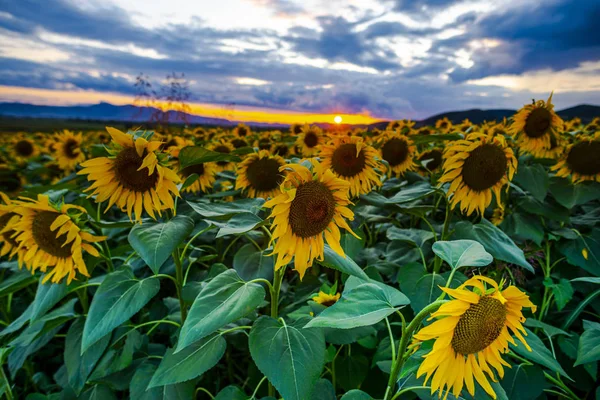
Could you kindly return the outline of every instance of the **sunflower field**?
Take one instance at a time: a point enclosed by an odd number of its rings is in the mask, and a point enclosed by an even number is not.
[[[600,355],[600,119],[563,121],[553,110],[552,97],[525,105],[509,120],[479,124],[441,119],[432,127],[405,120],[391,122],[385,129],[327,129],[306,125],[279,131],[258,131],[241,124],[234,128],[187,128],[181,132],[107,129],[99,132],[20,133],[0,135],[0,396],[9,399],[212,399],[358,400],[439,399],[600,399],[598,364]]]

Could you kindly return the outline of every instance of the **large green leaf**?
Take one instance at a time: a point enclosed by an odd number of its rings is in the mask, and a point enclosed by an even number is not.
[[[513,365],[512,368],[505,369],[505,377],[500,381],[509,399],[514,400],[534,400],[539,398],[545,388],[549,386],[545,379],[543,370],[536,366],[524,365]]]
[[[514,178],[514,180],[522,189],[528,191],[535,198],[540,201],[543,201],[546,196],[550,184],[548,174],[544,167],[538,163],[533,165],[519,165],[518,171]]]
[[[181,169],[194,165],[208,162],[227,161],[237,162],[241,161],[239,156],[228,153],[222,153],[209,150],[200,146],[188,146],[183,148],[182,148],[179,154],[179,164]]]
[[[458,222],[455,227],[455,236],[459,239],[469,239],[474,240],[482,244],[487,252],[489,252],[494,258],[518,265],[534,273],[533,268],[525,258],[522,250],[502,231],[487,220],[483,219],[480,223],[475,225],[467,221]]]
[[[477,267],[489,265],[493,261],[493,257],[489,254],[481,244],[475,241],[469,240],[457,240],[453,241],[438,241],[433,244],[432,249],[435,254],[450,265],[454,269],[465,267]]]
[[[363,279],[369,279],[365,272],[347,255],[345,257],[341,256],[331,249],[330,245],[325,245],[324,250],[324,260],[318,262],[321,264],[329,268],[335,269],[345,273],[349,275],[357,277]]]
[[[416,313],[420,311],[439,297],[442,292],[440,288],[444,286],[446,281],[441,275],[435,273],[426,274],[419,278],[415,285],[413,290],[410,292],[409,297],[411,301],[411,307]]]
[[[66,280],[60,283],[55,283],[47,282],[46,284],[42,284],[43,277],[41,277],[32,306],[32,310],[30,318],[32,322],[36,320],[43,315],[58,303],[61,299],[65,297],[68,291]]]
[[[409,304],[408,298],[399,291],[389,286],[385,289],[375,283],[366,282],[359,284],[355,287],[345,290],[339,301],[326,309],[308,323],[305,328],[318,327],[343,329],[347,329],[372,325],[382,320],[389,315],[400,309],[400,307]]]
[[[233,267],[242,279],[249,280],[260,278],[272,280],[274,272],[274,260],[272,256],[266,255],[271,251],[258,251],[254,245],[249,243],[241,247],[234,256],[233,261]]]
[[[218,329],[247,315],[256,309],[263,301],[265,297],[265,290],[259,283],[246,282],[241,279],[235,270],[231,269],[220,274],[204,286],[194,301],[181,331],[177,346],[176,353],[214,332]]]
[[[36,282],[38,279],[37,277],[27,270],[22,270],[11,274],[8,278],[4,279],[0,283],[0,297],[6,296],[32,284]]]
[[[215,335],[204,338],[194,343],[178,353],[174,353],[174,349],[168,349],[152,379],[148,387],[165,386],[190,380],[199,376],[214,366],[220,360],[224,353],[226,348],[226,341],[220,334]]]
[[[574,240],[559,241],[558,250],[566,257],[569,264],[575,265],[582,268],[593,275],[600,276],[600,229],[595,228],[589,235],[576,236],[578,237]],[[583,249],[587,249],[587,259],[583,253]]]
[[[171,254],[183,241],[192,231],[194,227],[194,223],[193,219],[187,216],[179,215],[166,222],[147,222],[141,225],[135,225],[131,230],[128,237],[129,242],[134,249],[152,270],[155,274],[159,272],[161,265],[169,258]]]
[[[237,234],[241,234],[252,230],[264,222],[262,219],[256,215],[250,212],[245,212],[234,215],[231,219],[229,219],[225,225],[220,228],[216,236],[218,238],[226,235]]]
[[[325,357],[325,344],[322,329],[301,329],[305,322],[301,320],[288,324],[281,319],[277,320],[264,315],[254,323],[249,338],[250,353],[259,370],[264,374],[286,400],[302,400],[309,399],[315,384],[323,369]]]
[[[400,204],[410,202],[424,197],[433,193],[437,190],[431,186],[428,182],[420,182],[402,189],[392,197],[387,200],[387,203],[392,204]]]
[[[99,287],[93,299],[85,324],[81,349],[81,353],[85,352],[89,347],[109,333],[115,328],[133,316],[157,294],[160,288],[160,283],[158,279],[152,277],[141,280],[136,279],[129,267],[122,267],[121,269],[108,275]]]
[[[374,400],[371,396],[366,393],[362,391],[357,389],[353,389],[344,394],[341,398],[341,400]]]
[[[566,208],[571,209],[575,206],[600,198],[600,184],[593,182],[589,182],[582,184],[573,185],[568,179],[564,178],[552,177],[550,183],[550,192],[558,202]]]
[[[536,216],[518,212],[513,212],[506,217],[500,227],[511,237],[518,242],[522,242],[527,240],[531,240],[539,246],[542,242],[544,237],[544,229],[539,217]]]
[[[215,396],[214,400],[248,400],[249,398],[241,389],[233,385],[229,385],[223,389]]]
[[[585,320],[583,321],[584,327],[584,331],[580,337],[577,355],[577,359],[574,365],[576,366],[582,364],[594,362],[600,360],[600,323]]]
[[[526,341],[532,350],[530,351],[521,343],[518,340],[514,342],[518,345],[510,344],[511,350],[525,358],[549,369],[571,379],[560,364],[554,357],[548,348],[544,344],[540,338],[527,328],[525,328],[527,334],[525,337]]]
[[[195,384],[194,381],[159,387],[155,387],[149,388],[148,385],[158,367],[149,361],[144,361],[136,370],[129,384],[129,398],[137,400],[185,400],[194,399]]]
[[[546,278],[543,282],[544,286],[550,288],[554,296],[556,303],[558,311],[561,311],[572,298],[574,293],[573,288],[569,280],[562,278],[556,283],[550,278]]]
[[[106,335],[89,348],[82,354],[80,353],[84,323],[84,319],[79,319],[71,325],[67,334],[64,350],[64,358],[70,387],[78,394],[83,389],[90,374],[96,365],[110,341],[110,335]]]
[[[107,386],[102,384],[98,384],[93,386],[85,392],[78,399],[85,400],[117,400],[117,398],[113,391]]]
[[[215,203],[186,201],[194,211],[200,215],[207,218],[220,218],[230,216],[241,213],[247,213],[249,212],[255,214],[261,209],[265,201],[261,198],[256,198],[252,199],[241,199],[231,202]]]
[[[421,248],[428,241],[434,238],[433,232],[425,230],[415,229],[401,229],[396,227],[392,227],[387,230],[387,235],[388,239],[401,241],[409,243],[417,247]]]
[[[339,355],[335,360],[336,379],[339,385],[346,391],[359,388],[367,376],[369,369],[369,361],[366,356],[353,354],[349,356],[343,356]]]

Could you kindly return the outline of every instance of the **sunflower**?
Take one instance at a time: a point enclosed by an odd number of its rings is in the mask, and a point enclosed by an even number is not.
[[[76,134],[65,129],[61,134],[57,134],[55,137],[54,155],[59,167],[66,172],[69,173],[74,170],[77,165],[85,160],[85,155],[82,150],[82,133]]]
[[[514,286],[510,286],[504,289],[491,279],[481,276],[475,276],[456,289],[441,288],[454,299],[442,305],[431,317],[438,319],[413,336],[419,341],[435,340],[432,350],[426,355],[417,372],[417,377],[426,374],[425,383],[433,376],[431,383],[431,395],[437,391],[441,399],[444,390],[451,391],[457,398],[465,385],[471,396],[475,394],[474,378],[489,395],[495,399],[496,395],[485,374],[495,381],[494,373],[489,365],[495,369],[501,379],[504,374],[503,366],[511,367],[508,363],[502,359],[501,354],[507,352],[509,343],[516,345],[511,333],[530,351],[532,350],[522,335],[527,333],[521,324],[526,320],[522,313],[522,307],[531,308],[534,313],[537,307],[529,300],[527,295]],[[487,290],[483,282],[491,286]],[[467,287],[474,287],[469,291]]]
[[[340,293],[337,293],[334,295],[320,291],[319,291],[318,295],[312,297],[313,301],[326,307],[330,307],[338,301],[340,297]]]
[[[225,140],[221,139],[222,140],[216,140],[210,145],[209,149],[213,151],[225,154],[228,154],[235,150],[234,146]],[[229,170],[233,170],[235,165],[233,162],[227,161],[216,161],[216,166],[217,172]]]
[[[10,168],[6,165],[0,165],[0,191],[12,196],[13,195],[18,195],[21,191],[26,182],[23,176],[22,176],[14,169]]]
[[[185,139],[175,135],[169,134],[167,134],[167,135],[163,137],[162,144],[161,144],[159,149],[162,151],[166,151],[168,152],[171,148],[176,147],[182,147],[186,144],[186,140]],[[193,144],[187,144],[193,146],[195,144],[191,143]]]
[[[34,140],[24,136],[19,136],[13,140],[10,147],[12,155],[15,161],[19,163],[26,162],[32,158],[36,157],[39,153],[39,149]]]
[[[250,136],[251,132],[250,128],[241,122],[237,127],[233,129],[233,134],[238,137],[243,138],[247,136]]]
[[[536,158],[540,158],[557,160],[563,156],[567,147],[568,143],[567,139],[562,135],[552,135],[550,138],[550,145],[548,148],[540,149],[528,152]]]
[[[585,181],[595,181],[600,182],[600,131],[593,135],[585,134],[579,134],[575,143],[569,145],[566,151],[559,161],[550,170],[557,171],[556,175],[560,177],[571,177],[572,183],[577,183]]]
[[[156,141],[149,141],[141,137],[134,139],[133,135],[124,133],[114,128],[106,127],[112,138],[112,143],[109,153],[110,157],[100,157],[91,159],[81,164],[83,169],[76,174],[87,175],[87,180],[94,183],[85,191],[93,191],[89,196],[96,196],[96,202],[100,203],[109,200],[105,212],[115,203],[122,211],[126,210],[131,221],[133,211],[135,215],[135,221],[141,222],[143,210],[155,220],[155,211],[161,216],[161,210],[168,208],[174,210],[175,206],[172,196],[180,196],[176,185],[180,180],[176,173],[166,166],[166,154],[157,152],[162,142]]]
[[[179,154],[182,148],[193,144],[193,142],[186,140],[182,146],[178,147],[171,147],[169,152],[173,159],[172,162],[173,167],[184,182],[191,175],[196,174],[197,178],[194,182],[182,190],[184,192],[197,193],[202,192],[206,193],[211,188],[212,188],[216,179],[216,167],[214,163],[205,163],[195,164],[181,169],[179,165],[179,159],[178,161]]]
[[[86,213],[84,208],[74,205],[63,204],[59,207],[50,203],[48,196],[38,195],[37,200],[22,198],[14,209],[15,213],[21,216],[18,222],[12,225],[15,232],[12,237],[18,242],[18,250],[25,249],[23,257],[19,262],[20,268],[23,262],[27,269],[33,273],[39,268],[43,273],[51,266],[51,270],[46,276],[42,282],[50,280],[54,283],[58,283],[67,277],[67,283],[71,282],[78,272],[85,276],[90,277],[83,259],[83,250],[95,257],[100,255],[92,243],[102,241],[107,237],[95,236],[82,230],[78,222]]]
[[[306,124],[302,128],[302,132],[297,139],[296,144],[300,148],[300,152],[303,156],[307,157],[315,155],[320,149],[320,146],[324,143],[325,139],[322,131],[319,127]]]
[[[401,176],[407,171],[414,170],[416,167],[414,160],[417,150],[412,141],[408,137],[397,132],[386,131],[380,135],[379,142],[381,158],[389,164],[390,168],[390,172],[397,176]]]
[[[285,161],[281,156],[272,155],[266,150],[261,150],[257,153],[248,155],[237,167],[237,176],[235,189],[241,189],[247,192],[248,196],[254,198],[259,197],[267,199],[276,196],[279,191],[278,189],[285,177],[285,172],[280,169],[285,165]]]
[[[402,120],[391,121],[387,126],[386,130],[391,131],[402,131],[406,129],[411,130],[415,124],[415,122],[410,120],[404,119]]]
[[[330,168],[336,176],[349,182],[350,184],[350,196],[355,197],[361,194],[368,194],[373,188],[381,185],[379,174],[374,170],[384,168],[377,158],[377,151],[371,146],[364,143],[362,138],[355,136],[341,136],[335,138],[328,144],[322,146],[320,156],[323,168]]]
[[[552,93],[547,101],[539,100],[523,107],[513,116],[513,123],[509,129],[509,133],[516,137],[520,148],[526,152],[530,152],[549,148],[550,144],[551,136],[558,134],[563,127],[564,123],[560,117],[554,111],[554,106],[552,103]]]
[[[446,117],[437,120],[435,124],[435,128],[440,131],[446,133],[452,130],[453,126],[452,122]]]
[[[295,136],[299,135],[301,134],[303,130],[303,126],[299,124],[292,124],[290,127],[290,133]]]
[[[308,267],[312,265],[314,259],[323,260],[324,254],[324,238],[332,249],[338,254],[345,257],[344,252],[340,244],[341,235],[339,227],[343,228],[353,235],[357,237],[344,218],[353,220],[354,214],[347,206],[351,204],[348,198],[348,190],[350,185],[347,181],[337,178],[331,170],[323,168],[317,161],[312,160],[312,171],[303,165],[295,164],[287,165],[281,168],[290,170],[280,188],[281,193],[276,197],[266,202],[263,206],[273,209],[269,218],[274,218],[272,226],[273,233],[272,238],[275,243],[273,253],[277,255],[275,266],[276,270],[287,265],[295,255],[294,266],[302,279]]]
[[[584,131],[590,133],[595,133],[595,132],[600,130],[600,117],[595,117],[589,124],[585,126]]]
[[[273,154],[283,157],[286,157],[289,153],[290,155],[290,149],[288,145],[284,143],[279,143],[274,145],[273,144],[272,150]]]
[[[494,210],[492,216],[490,220],[493,224],[497,226],[501,224],[504,220],[505,216],[505,210],[503,205],[499,203]]]
[[[18,244],[13,237],[14,231],[11,227],[19,220],[20,216],[14,212],[15,204],[5,193],[1,192],[0,193],[0,257],[12,253],[12,251],[18,248]]]
[[[500,199],[500,189],[512,179],[517,166],[517,161],[511,148],[507,146],[504,136],[489,136],[478,133],[472,133],[465,139],[455,141],[445,152],[444,173],[440,179],[440,183],[450,183],[447,195],[451,197],[450,204],[453,209],[460,202],[462,211],[470,215],[475,211],[482,215],[487,206],[491,203],[493,193],[499,203]]]
[[[432,148],[434,149],[427,150],[418,155],[418,159],[421,164],[419,171],[424,174],[433,173],[439,170],[443,162],[443,150],[438,148]]]

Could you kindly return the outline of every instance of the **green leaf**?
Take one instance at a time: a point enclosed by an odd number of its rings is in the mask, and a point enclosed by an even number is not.
[[[382,320],[389,315],[400,309],[400,307],[409,304],[408,298],[399,291],[391,287],[387,286],[387,290],[375,283],[362,283],[352,288],[346,288],[339,301],[326,309],[308,323],[305,328],[320,327],[343,329],[347,329],[372,325]]]
[[[430,240],[434,238],[433,232],[424,230],[416,229],[401,229],[396,227],[392,227],[387,230],[387,235],[388,239],[393,240],[397,240],[405,242],[412,244],[417,247],[422,248],[425,243]]]
[[[194,165],[210,162],[225,161],[237,162],[241,161],[240,157],[229,153],[222,153],[209,150],[200,146],[188,146],[183,148],[182,148],[179,154],[179,165],[181,169]]]
[[[61,299],[65,297],[68,291],[66,280],[58,284],[49,282],[42,284],[43,276],[39,279],[39,283],[34,300],[32,304],[32,310],[30,318],[32,322],[36,320],[43,315],[58,303]]]
[[[584,327],[584,331],[580,337],[577,355],[577,359],[574,366],[594,362],[600,360],[600,323],[585,320],[583,321]]]
[[[578,236],[575,240],[560,241],[558,245],[559,250],[567,259],[568,263],[582,268],[589,273],[600,277],[600,229],[594,229],[591,235]],[[583,249],[587,249],[588,253],[587,260],[582,253]]]
[[[194,343],[178,353],[174,353],[174,349],[168,349],[163,358],[148,387],[153,387],[169,385],[186,381],[196,378],[216,365],[225,352],[226,346],[226,341],[221,335],[217,334],[212,336],[206,337]]]
[[[568,279],[561,278],[558,283],[554,283],[551,278],[546,278],[543,282],[544,286],[549,287],[554,295],[557,306],[558,311],[561,311],[572,298],[574,293],[573,287]]]
[[[104,337],[89,348],[82,354],[80,352],[84,323],[84,319],[79,319],[71,325],[68,331],[64,348],[64,360],[67,371],[69,385],[78,395],[84,387],[89,376],[107,347],[110,340],[110,335],[105,335]]]
[[[374,400],[371,396],[366,393],[362,391],[357,389],[354,389],[349,391],[341,397],[341,400]]]
[[[147,222],[141,225],[135,225],[131,230],[128,237],[129,242],[134,249],[152,270],[156,275],[163,263],[170,257],[172,252],[187,238],[194,228],[194,222],[192,218],[183,215],[179,215],[166,222]]]
[[[512,368],[505,369],[505,376],[500,382],[505,390],[507,397],[512,400],[534,400],[539,398],[545,388],[549,386],[545,379],[543,371],[538,366],[520,365],[513,365]]]
[[[36,282],[39,279],[27,270],[21,270],[11,274],[8,278],[3,280],[0,284],[0,297],[6,296],[17,291],[26,287]]]
[[[113,391],[107,386],[99,384],[93,386],[85,392],[83,394],[79,399],[84,400],[117,400],[117,398]]]
[[[594,299],[600,295],[600,288],[592,293],[589,294],[583,301],[578,303],[577,307],[573,310],[563,325],[563,329],[568,329],[572,323],[576,320],[579,315]]]
[[[369,369],[369,360],[363,355],[353,355],[349,356],[338,356],[335,361],[335,367],[336,379],[340,386],[346,391],[359,388],[367,376]]]
[[[485,251],[485,248],[478,242],[470,240],[458,240],[454,241],[438,241],[433,244],[432,249],[435,254],[450,265],[454,269],[460,268],[465,266],[470,267],[477,267],[489,265],[493,261],[493,257]]]
[[[325,379],[319,379],[314,386],[313,392],[310,398],[312,400],[337,400],[336,394],[332,384],[329,380]]]
[[[585,282],[589,283],[600,284],[600,278],[598,277],[581,277],[579,278],[572,279],[569,281],[574,282]]]
[[[571,336],[571,334],[561,329],[548,324],[541,321],[536,320],[532,318],[530,318],[525,321],[524,325],[531,328],[539,328],[543,330],[549,337],[560,335]]]
[[[400,204],[410,202],[424,197],[433,193],[437,190],[431,186],[428,182],[420,182],[407,187],[402,189],[392,197],[387,200],[387,204]]]
[[[92,345],[135,314],[157,294],[160,288],[160,284],[158,279],[151,277],[141,280],[136,279],[129,267],[122,267],[121,269],[108,275],[99,287],[92,301],[88,315],[86,319],[82,340],[81,353],[83,353]]]
[[[574,206],[584,204],[590,201],[600,198],[600,184],[592,182],[574,185],[568,179],[564,178],[553,177],[550,181],[550,191],[558,203],[571,210]]]
[[[560,374],[569,379],[571,379],[556,359],[544,344],[541,339],[530,330],[525,328],[527,335],[524,335],[526,341],[533,351],[529,352],[523,344],[516,340],[517,345],[510,344],[510,349],[516,353],[529,360]]]
[[[444,286],[446,282],[440,274],[433,273],[431,274],[427,274],[423,276],[417,281],[411,296],[409,296],[411,303],[411,307],[416,314],[440,296],[442,292],[440,288]]]
[[[207,218],[214,218],[230,216],[241,213],[249,213],[257,214],[264,204],[265,200],[261,198],[256,198],[252,199],[241,199],[230,202],[213,203],[205,202],[198,202],[186,201],[194,211],[200,215]]]
[[[282,319],[277,320],[263,315],[253,325],[249,339],[249,346],[251,355],[258,368],[269,380],[285,400],[302,400],[309,399],[314,386],[320,375],[324,366],[325,350],[325,343],[322,330],[318,329],[301,329],[306,321],[300,320],[287,325]]]
[[[220,228],[216,236],[218,238],[226,235],[237,234],[241,234],[252,230],[264,222],[262,219],[254,214],[249,212],[241,213],[235,215],[230,219],[227,222],[224,226]]]
[[[482,244],[486,251],[490,253],[494,258],[518,265],[534,273],[533,267],[525,259],[523,251],[502,231],[487,220],[483,219],[479,224],[474,225],[467,221],[458,222],[455,227],[455,236],[460,239],[469,239],[474,240]]]
[[[504,231],[517,241],[523,241],[530,240],[540,246],[544,237],[544,229],[539,217],[527,214],[523,214],[518,212],[513,212],[506,217],[501,226]]]
[[[195,385],[194,381],[159,387],[148,388],[148,385],[158,367],[149,361],[144,361],[136,370],[129,384],[129,398],[137,400],[185,400],[194,399]]]
[[[547,194],[550,182],[548,173],[542,165],[538,164],[531,165],[520,165],[514,178],[514,182],[524,190],[529,192],[535,198],[540,201],[543,201]]]
[[[271,281],[274,273],[274,258],[265,254],[271,251],[258,251],[254,245],[249,243],[241,247],[234,256],[233,261],[233,267],[242,279],[247,281],[253,279],[262,278]]]
[[[335,269],[345,273],[352,276],[367,280],[369,279],[365,272],[347,255],[343,257],[339,255],[334,251],[326,244],[324,248],[324,260],[318,262],[321,264],[329,268]]]
[[[361,239],[358,239],[354,236],[348,233],[341,234],[340,244],[346,255],[348,257],[351,259],[358,257],[361,251],[365,246],[365,237],[363,234]]]
[[[213,400],[248,400],[249,398],[241,389],[233,385],[229,385],[219,392]]]
[[[194,301],[181,331],[176,350],[176,354],[193,343],[209,335],[218,329],[247,315],[256,309],[263,301],[265,297],[265,290],[259,283],[246,282],[241,279],[235,270],[231,269],[220,274],[204,286]]]

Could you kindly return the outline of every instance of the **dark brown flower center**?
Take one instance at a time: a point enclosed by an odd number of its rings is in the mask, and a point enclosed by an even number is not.
[[[304,142],[307,147],[311,148],[315,147],[318,143],[318,137],[315,133],[311,132],[307,132],[304,138]]]
[[[158,173],[156,169],[154,171],[151,175],[148,175],[149,169],[146,167],[138,171],[143,162],[144,157],[148,154],[145,150],[141,158],[135,148],[126,147],[116,156],[114,164],[114,172],[120,184],[125,188],[135,192],[145,192],[155,187],[158,180]]]
[[[333,298],[331,299],[326,300],[321,303],[320,304],[326,307],[329,307],[333,305],[338,301]]]
[[[543,107],[539,107],[541,108],[536,108],[531,112],[527,118],[524,130],[527,136],[531,138],[538,138],[544,135],[547,131],[551,124],[552,115],[551,115],[550,111]]]
[[[505,325],[507,312],[505,306],[498,300],[492,297],[483,296],[477,304],[472,304],[461,317],[455,329],[451,344],[454,350],[459,354],[466,355],[476,353],[483,350],[493,343],[500,335]]]
[[[256,160],[249,164],[245,174],[253,189],[260,191],[270,191],[278,188],[283,181],[284,177],[279,170],[281,165],[279,161],[269,158],[262,158]]]
[[[186,178],[193,174],[197,174],[199,178],[200,177],[204,174],[205,169],[203,163],[199,163],[201,164],[197,164],[189,166],[181,170],[180,173],[182,176]]]
[[[64,143],[63,147],[63,151],[66,156],[71,159],[74,159],[78,157],[80,153],[79,147],[79,143],[75,140],[73,139],[69,139]]]
[[[275,146],[274,153],[277,155],[284,157],[288,154],[289,150],[288,146],[284,145],[278,145],[276,148]]]
[[[15,145],[15,150],[16,152],[19,156],[28,157],[32,155],[34,150],[33,144],[30,141],[26,140],[19,140]]]
[[[249,133],[247,128],[243,127],[238,127],[237,132],[238,136],[243,137],[244,137]]]
[[[270,140],[265,138],[266,139],[260,139],[258,142],[258,148],[262,150],[265,150],[270,149],[271,145],[271,144]]]
[[[235,149],[248,146],[247,142],[245,140],[238,138],[236,138],[231,141],[231,143]]]
[[[576,173],[583,175],[594,175],[600,173],[600,141],[593,141],[591,142],[581,142],[574,145],[569,152],[566,162],[571,170]]]
[[[8,223],[10,219],[17,215],[17,214],[10,212],[0,216],[0,231],[5,228]],[[4,240],[13,246],[17,246],[18,244],[14,238],[12,238],[12,237],[15,232],[14,230],[10,230],[3,233],[2,236]]]
[[[64,246],[68,234],[66,233],[57,238],[56,235],[60,228],[54,231],[50,231],[50,227],[55,220],[62,214],[52,211],[39,211],[33,219],[32,228],[32,235],[38,247],[50,255],[61,258],[66,258],[71,256],[71,248],[73,243]]]
[[[408,144],[405,140],[398,138],[392,138],[385,143],[382,148],[382,156],[384,160],[388,162],[389,165],[393,167],[401,164],[407,159],[408,155]]]
[[[364,150],[361,149],[357,157],[357,149],[356,144],[351,143],[347,143],[341,145],[334,150],[332,158],[332,169],[339,175],[345,177],[352,177],[363,171],[366,165]]]
[[[302,126],[298,125],[295,125],[293,128],[292,133],[296,135],[300,134],[302,131]]]
[[[317,181],[310,181],[298,186],[295,197],[291,204],[290,209],[289,222],[293,233],[298,236],[304,238],[315,236],[323,232],[329,224],[333,218],[335,210],[335,200],[329,188],[322,183]]]
[[[507,167],[507,161],[506,156],[502,148],[492,144],[485,144],[474,149],[463,164],[462,175],[463,180],[467,186],[473,190],[478,191],[489,189],[502,179],[506,175]]]
[[[2,170],[0,173],[0,191],[10,193],[14,192],[22,188],[20,177],[14,172],[9,170]]]
[[[424,153],[419,157],[419,161],[423,164],[424,168],[430,171],[434,171],[438,169],[442,163],[442,151],[435,149],[437,150],[432,150]]]
[[[226,154],[230,153],[230,148],[224,145],[219,145],[214,148],[215,153],[216,152]],[[230,163],[227,161],[218,161],[217,164],[218,165],[223,167],[224,166],[228,165]]]

